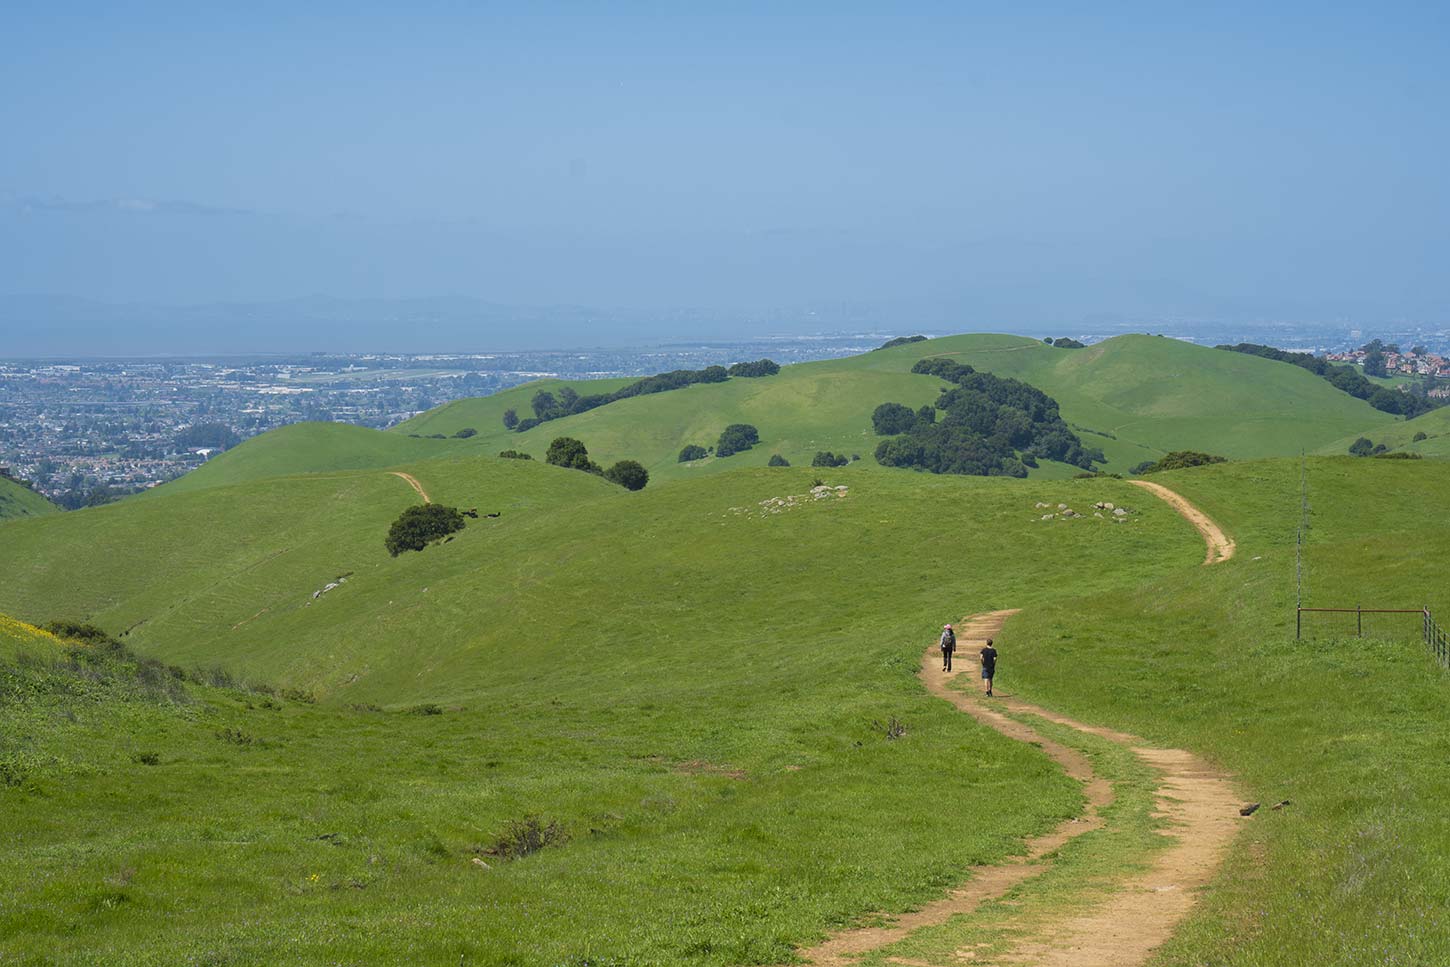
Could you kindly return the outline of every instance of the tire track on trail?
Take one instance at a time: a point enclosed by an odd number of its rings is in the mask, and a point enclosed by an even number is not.
[[[1084,913],[1052,917],[1002,955],[979,959],[975,950],[956,951],[952,962],[1043,967],[1132,967],[1143,964],[1171,935],[1219,870],[1240,823],[1238,799],[1230,777],[1184,750],[1151,746],[1135,736],[1102,727],[1090,726],[1014,697],[987,698],[976,689],[963,691],[949,686],[961,671],[943,672],[935,645],[925,651],[918,675],[928,691],[1005,736],[1035,745],[1084,786],[1085,812],[1043,835],[1026,840],[1024,855],[973,870],[971,879],[941,898],[882,925],[847,929],[798,954],[808,963],[824,967],[846,967],[862,955],[900,941],[919,929],[943,924],[953,916],[966,915],[1052,867],[1050,854],[1077,837],[1104,826],[1100,812],[1115,799],[1111,783],[1095,774],[1085,754],[1047,738],[1014,716],[1032,715],[1123,746],[1156,773],[1157,814],[1168,821],[1163,834],[1173,842],[1155,855],[1147,869],[1122,880]],[[1208,545],[1204,566],[1231,559],[1236,545],[1213,520],[1176,492],[1150,481],[1130,481],[1165,501],[1196,527]],[[959,626],[958,649],[968,657],[1021,609],[1010,609],[966,617]],[[887,962],[920,967],[935,967],[924,961],[890,958]],[[977,665],[969,659],[964,667],[975,672]]]
[[[425,504],[431,503],[431,499],[418,480],[409,473],[398,471],[391,471],[390,474],[402,479],[412,487],[422,499]]]

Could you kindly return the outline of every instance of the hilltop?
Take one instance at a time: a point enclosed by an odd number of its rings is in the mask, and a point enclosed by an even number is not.
[[[1295,366],[1158,337],[1125,335],[1082,349],[1062,349],[1016,336],[965,335],[911,343],[847,358],[786,366],[775,376],[733,379],[623,400],[516,433],[503,428],[506,409],[528,417],[533,395],[568,388],[582,395],[611,392],[631,381],[538,381],[488,397],[462,400],[439,407],[385,432],[320,425],[274,431],[220,456],[167,488],[180,490],[307,471],[388,467],[431,456],[488,454],[515,448],[541,459],[551,439],[565,434],[582,440],[599,463],[639,459],[658,483],[764,464],[775,454],[805,466],[819,450],[862,458],[851,469],[876,469],[872,455],[880,438],[872,432],[871,413],[883,401],[915,407],[934,401],[948,384],[940,378],[909,372],[918,359],[940,355],[994,374],[1021,379],[1057,400],[1063,417],[1087,446],[1100,448],[1108,459],[1103,469],[1120,473],[1172,450],[1194,449],[1236,458],[1294,454],[1390,426],[1396,420]],[[762,437],[757,447],[724,459],[710,457],[681,464],[677,456],[686,445],[712,446],[727,424],[754,424]],[[1079,469],[1044,461],[1033,477],[1069,477]]]

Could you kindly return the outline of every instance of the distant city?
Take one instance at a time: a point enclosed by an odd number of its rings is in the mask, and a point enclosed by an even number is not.
[[[588,379],[641,375],[767,357],[784,364],[852,355],[869,350],[901,332],[764,337],[733,342],[680,344],[641,348],[445,354],[320,354],[284,356],[0,360],[0,471],[71,509],[106,502],[174,479],[242,440],[278,426],[303,421],[336,421],[383,429],[451,400],[490,394],[541,377]],[[1450,330],[1417,328],[1379,332],[1374,340],[1358,329],[1266,326],[1145,328],[1204,345],[1248,341],[1314,354],[1364,367],[1366,374],[1404,381],[1446,382],[1427,391],[1442,398],[1450,395]],[[1052,331],[1091,343],[1130,330],[1111,325],[1099,331]]]

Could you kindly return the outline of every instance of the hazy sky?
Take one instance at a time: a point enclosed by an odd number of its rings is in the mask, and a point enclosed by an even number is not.
[[[1103,314],[1413,318],[1450,322],[1450,4],[1302,4],[647,4],[431,3],[9,4],[0,13],[0,294],[51,293],[113,301],[176,303],[282,299],[314,294],[352,298],[468,295],[500,303],[723,310],[843,304],[988,328]]]

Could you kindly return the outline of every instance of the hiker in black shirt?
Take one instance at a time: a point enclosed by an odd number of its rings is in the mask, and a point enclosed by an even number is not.
[[[997,657],[997,652],[993,645],[993,640],[989,638],[980,652],[980,657],[982,672],[982,677],[986,683],[986,696],[991,697],[993,693],[992,689]]]
[[[955,636],[951,624],[944,625],[939,645],[942,654],[943,664],[942,671],[947,672],[952,670],[952,658],[955,648]]]

